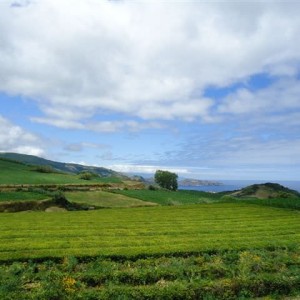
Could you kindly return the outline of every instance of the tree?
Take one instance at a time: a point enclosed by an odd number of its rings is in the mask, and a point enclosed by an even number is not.
[[[169,171],[157,170],[154,177],[155,181],[160,187],[170,190],[176,191],[178,187],[178,185],[177,181],[178,175]]]

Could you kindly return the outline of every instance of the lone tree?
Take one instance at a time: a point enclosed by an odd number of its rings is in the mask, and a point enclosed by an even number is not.
[[[178,175],[169,171],[157,170],[154,177],[155,181],[160,187],[170,190],[176,191],[178,187],[178,185],[177,181]]]

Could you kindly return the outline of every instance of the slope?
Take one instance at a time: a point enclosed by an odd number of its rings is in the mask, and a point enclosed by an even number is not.
[[[105,178],[97,177],[90,180],[84,180],[80,179],[77,175],[69,173],[42,173],[37,171],[31,166],[25,164],[20,162],[15,161],[11,161],[4,159],[0,159],[0,183],[5,185],[12,184],[12,185],[17,184],[83,184],[100,183],[104,181],[110,180],[116,182],[121,182],[120,178],[108,177],[110,178],[104,177]]]
[[[22,154],[14,153],[0,153],[0,158],[8,159],[24,163],[25,164],[31,165],[50,166],[55,169],[59,171],[70,173],[75,173],[75,174],[86,171],[88,172],[92,172],[104,177],[119,177],[123,178],[124,176],[121,174],[112,170],[101,167],[87,166],[72,163],[68,163],[58,162],[31,155]]]
[[[229,195],[241,198],[246,197],[254,197],[259,199],[278,198],[295,198],[300,197],[300,193],[294,190],[292,190],[279,184],[275,183],[266,183],[262,184],[256,184],[248,186],[238,191],[232,193]]]

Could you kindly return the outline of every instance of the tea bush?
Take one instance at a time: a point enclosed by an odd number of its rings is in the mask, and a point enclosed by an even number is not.
[[[5,263],[0,265],[0,299],[20,299],[20,293],[23,299],[151,299],[250,299],[258,297],[267,297],[279,299],[284,296],[300,294],[300,249],[268,249],[217,252],[213,254],[206,252],[192,255],[176,256],[161,256],[144,258],[118,259],[101,257],[95,258],[78,258],[69,256],[59,260],[49,260]],[[280,268],[269,267],[279,262]]]

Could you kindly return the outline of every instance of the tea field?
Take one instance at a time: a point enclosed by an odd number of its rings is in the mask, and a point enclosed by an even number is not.
[[[229,193],[210,193],[195,191],[180,191],[174,192],[158,189],[145,190],[142,183],[111,177],[84,180],[77,174],[37,172],[37,168],[19,163],[0,159],[0,186],[0,205],[3,211],[0,215],[0,298],[6,300],[20,299],[154,299],[265,299],[297,299],[300,294],[300,198],[296,195],[258,199],[254,197],[234,197]]]
[[[202,253],[180,256],[162,256],[131,259],[119,259],[98,257],[84,260],[73,257],[65,257],[60,260],[53,260],[16,262],[0,265],[0,299],[11,299],[21,300],[32,299],[77,299],[91,300],[96,299],[103,299],[107,300],[116,299],[154,300],[177,299],[187,300],[212,299],[224,300],[233,299],[284,299],[298,299],[300,279],[300,262],[299,251],[292,249],[283,249],[265,250],[252,250],[228,251],[211,254],[207,253]]]
[[[68,255],[81,256],[119,256],[126,257],[159,254],[190,253],[194,252],[272,247],[282,247],[300,245],[300,212],[245,204],[217,203],[210,204],[175,206],[163,206],[125,209],[106,209],[94,211],[83,211],[54,213],[36,212],[4,213],[0,214],[0,260],[27,259],[50,257],[60,257]]]
[[[300,294],[300,220],[298,211],[253,205],[242,203],[216,203],[206,204],[133,208],[103,209],[91,211],[57,212],[50,213],[38,212],[0,213],[0,299],[19,299],[21,293],[23,299],[250,299],[267,296],[271,299],[281,299],[287,295],[291,296]]]

